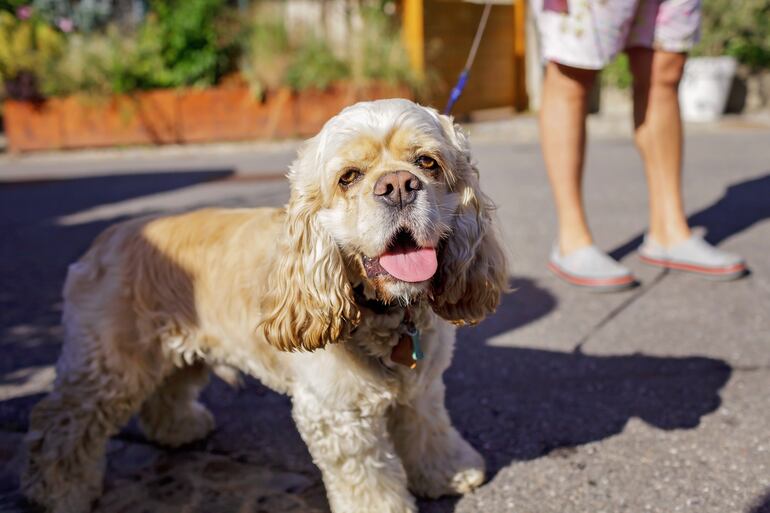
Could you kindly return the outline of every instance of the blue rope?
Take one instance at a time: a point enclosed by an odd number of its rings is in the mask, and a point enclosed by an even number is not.
[[[492,2],[486,2],[470,51],[464,67],[458,78],[457,83],[451,91],[449,99],[444,109],[443,113],[447,115],[451,113],[452,108],[461,95],[465,87],[470,74],[470,70],[475,59],[476,53],[487,22],[490,11],[492,6]]]

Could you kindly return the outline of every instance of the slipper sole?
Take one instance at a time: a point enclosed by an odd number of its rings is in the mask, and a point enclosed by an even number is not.
[[[571,284],[598,292],[613,292],[633,287],[637,283],[633,276],[624,276],[613,278],[589,278],[577,276],[567,272],[553,262],[549,262],[548,267],[555,275]]]
[[[681,262],[653,258],[639,253],[640,260],[649,265],[702,275],[713,279],[730,280],[738,278],[746,274],[747,268],[745,264],[741,263],[723,267],[709,267]]]

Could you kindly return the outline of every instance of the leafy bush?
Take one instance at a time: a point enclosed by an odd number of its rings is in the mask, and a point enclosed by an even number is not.
[[[743,0],[739,2],[728,0],[704,0],[703,4],[701,41],[694,50],[693,55],[732,55],[740,62],[754,69],[770,67],[770,0]]]
[[[135,79],[138,88],[159,87],[200,86],[209,86],[214,84],[226,73],[233,69],[234,59],[234,38],[220,38],[218,23],[225,14],[225,0],[153,0],[151,4],[151,13],[141,27],[138,35],[137,50],[139,59],[152,59],[153,55],[159,55],[162,63],[162,70],[151,66],[152,74],[148,74],[146,69],[138,68]]]
[[[255,96],[262,96],[266,90],[279,87],[285,83],[287,71],[291,62],[289,39],[285,24],[279,19],[258,20],[248,29],[242,44],[242,55],[240,61],[240,69],[249,84]]]
[[[286,73],[286,82],[292,89],[301,90],[312,88],[325,89],[334,82],[350,76],[350,70],[348,65],[334,54],[326,42],[316,37],[308,37],[295,51],[295,55]]]
[[[613,87],[624,90],[632,87],[633,79],[630,71],[628,55],[624,53],[620,53],[613,61],[602,70],[601,75],[602,85]]]
[[[47,95],[55,96],[81,93],[98,96],[104,96],[116,93],[120,94],[153,87],[154,81],[146,77],[160,77],[166,71],[156,44],[151,46],[147,40],[141,41],[127,36],[114,25],[104,33],[82,34],[73,34],[68,39],[67,51],[47,78],[45,90]]]
[[[64,31],[68,32],[76,28],[81,31],[88,32],[103,28],[108,24],[112,11],[113,0],[33,0],[29,5],[34,12],[43,19],[54,25],[62,27]]]
[[[115,0],[0,0],[0,84],[6,83],[6,92],[15,97],[35,98],[79,93],[105,95],[150,89],[216,85],[236,70],[247,80],[256,95],[262,95],[267,90],[286,85],[296,90],[311,88],[325,89],[335,81],[352,78],[358,84],[373,80],[417,86],[419,81],[412,71],[394,17],[386,12],[381,1],[363,1],[353,4],[347,15],[347,40],[334,48],[315,24],[305,31],[286,26],[284,7],[280,2],[257,4],[251,23],[240,20],[242,13],[230,7],[232,0],[147,0],[148,15],[138,25],[107,25]]]
[[[384,81],[391,84],[408,84],[416,88],[420,86],[420,79],[412,70],[406,50],[403,44],[400,32],[394,19],[385,12],[383,6],[364,6],[361,13],[363,22],[359,28],[353,32],[353,42],[350,46],[351,50],[352,74],[357,81],[376,80]]]
[[[344,48],[333,48],[316,27],[301,27],[304,31],[289,31],[278,11],[266,9],[257,10],[252,27],[243,43],[243,55],[239,66],[257,95],[266,89],[286,84],[296,90],[311,88],[324,89],[335,81],[350,78],[359,84],[374,80],[395,84],[407,84],[416,88],[421,81],[412,70],[395,21],[386,11],[381,2],[362,2],[351,11],[346,32],[350,36]],[[351,22],[360,16],[360,23]]]
[[[4,86],[6,93],[9,97],[20,99],[37,99],[41,97],[41,77],[50,75],[58,60],[64,51],[65,41],[62,35],[53,27],[35,17],[20,19],[6,11],[0,11],[0,81]]]

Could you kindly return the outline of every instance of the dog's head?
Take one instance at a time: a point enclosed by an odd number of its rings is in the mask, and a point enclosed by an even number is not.
[[[475,323],[494,310],[506,285],[507,268],[504,253],[491,223],[491,203],[479,188],[478,170],[473,166],[466,137],[450,118],[407,100],[385,100],[355,104],[331,119],[317,136],[306,142],[289,173],[292,190],[287,212],[287,250],[270,282],[270,290],[264,299],[261,329],[270,342],[283,350],[313,350],[346,337],[360,319],[353,289],[359,286],[382,301],[407,304],[426,297],[437,314],[456,324]]]

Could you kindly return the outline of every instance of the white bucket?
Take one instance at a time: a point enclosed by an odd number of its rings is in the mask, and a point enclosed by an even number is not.
[[[683,77],[679,89],[679,99],[683,121],[700,122],[713,121],[719,118],[724,112],[737,63],[733,57],[724,56],[722,57],[697,57],[688,59],[685,65]]]

